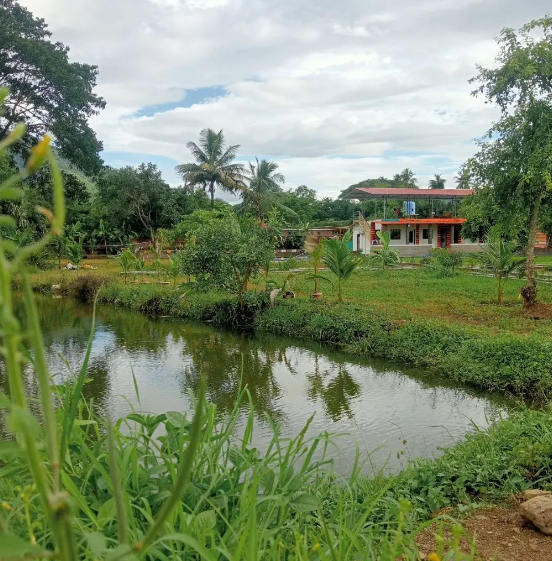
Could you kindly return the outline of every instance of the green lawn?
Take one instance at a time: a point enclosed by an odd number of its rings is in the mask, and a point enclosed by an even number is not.
[[[552,320],[535,320],[524,317],[521,313],[522,303],[518,293],[525,281],[521,279],[510,279],[505,284],[503,306],[496,305],[496,282],[494,278],[478,277],[466,271],[460,271],[455,277],[438,279],[422,269],[406,270],[402,269],[374,270],[363,268],[355,272],[344,288],[344,298],[349,301],[366,304],[372,309],[383,311],[395,319],[408,319],[415,317],[441,320],[448,323],[461,324],[475,328],[484,328],[487,334],[518,334],[525,335],[533,333],[549,337],[552,332]],[[299,273],[290,282],[298,297],[308,296],[312,291],[313,281],[308,279],[306,274]],[[552,304],[552,285],[539,284],[539,298],[542,302]],[[320,289],[324,294],[324,299],[336,300],[336,292],[330,284],[320,281]],[[283,273],[274,273],[270,276],[279,283],[283,277]],[[322,273],[331,278],[331,273]]]

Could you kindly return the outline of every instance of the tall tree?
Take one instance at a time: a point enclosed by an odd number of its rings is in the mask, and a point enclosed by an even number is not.
[[[0,84],[8,86],[11,92],[5,104],[5,112],[0,118],[0,140],[17,122],[24,121],[27,125],[27,147],[47,132],[54,136],[56,147],[61,154],[79,168],[89,173],[95,173],[101,168],[102,162],[99,155],[102,145],[88,124],[88,117],[98,113],[105,105],[104,100],[92,92],[96,84],[97,67],[79,63],[70,62],[68,56],[69,48],[59,42],[50,42],[50,33],[44,20],[33,17],[32,13],[13,0],[0,0]]]
[[[217,186],[230,193],[242,192],[244,188],[244,167],[240,164],[234,163],[240,145],[226,146],[223,131],[216,132],[208,128],[201,131],[199,139],[199,145],[191,141],[186,145],[195,159],[194,163],[181,164],[175,168],[188,185],[195,185],[209,191],[211,198],[211,204],[214,209],[214,200],[215,190]]]
[[[445,187],[446,180],[440,175],[442,174],[435,174],[434,178],[429,181],[428,185],[430,189],[444,189]]]
[[[496,199],[500,206],[506,208],[515,207],[525,218],[528,235],[526,250],[526,270],[527,284],[521,291],[525,307],[531,307],[536,303],[537,293],[534,263],[534,248],[536,241],[541,205],[551,195],[552,187],[552,18],[546,17],[527,24],[518,31],[508,28],[503,30],[499,39],[500,50],[497,59],[497,68],[488,69],[478,66],[479,73],[472,81],[480,83],[474,94],[484,94],[488,101],[496,103],[502,111],[501,119],[492,126],[485,141],[480,142],[480,150],[473,161],[473,168],[481,180],[494,188]]]
[[[466,166],[463,166],[459,172],[455,179],[457,189],[469,189],[472,187],[472,183],[469,170]]]
[[[398,179],[403,187],[410,188],[417,188],[418,181],[415,176],[415,174],[410,168],[406,168],[398,175]]]
[[[275,207],[282,208],[289,213],[296,214],[280,202],[283,194],[282,187],[285,181],[284,176],[277,171],[279,167],[277,163],[264,160],[260,161],[256,158],[256,166],[250,162],[249,166],[248,181],[248,187],[243,190],[243,207],[251,211],[258,221],[262,221],[270,210]]]

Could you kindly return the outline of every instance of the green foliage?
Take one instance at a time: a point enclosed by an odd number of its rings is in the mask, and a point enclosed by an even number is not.
[[[283,193],[282,189],[285,179],[283,175],[277,171],[279,167],[277,163],[265,160],[259,161],[257,158],[256,165],[249,163],[250,169],[247,177],[248,185],[243,191],[242,196],[243,201],[240,210],[248,211],[259,221],[264,220],[272,209],[276,208],[289,215],[296,216],[295,212],[281,203]]]
[[[61,43],[49,41],[51,34],[43,20],[36,18],[25,8],[13,0],[0,0],[0,73],[2,84],[10,88],[11,93],[6,101],[4,114],[0,118],[0,139],[5,137],[10,128],[21,122],[27,123],[26,147],[47,133],[52,133],[56,140],[56,146],[60,153],[81,169],[90,172],[97,172],[102,164],[99,156],[102,146],[87,122],[90,116],[98,113],[105,105],[105,101],[92,92],[96,84],[97,68],[86,64],[69,62],[68,48]]]
[[[223,131],[216,132],[211,129],[203,129],[200,134],[199,145],[193,142],[188,142],[187,146],[195,160],[194,163],[183,164],[176,167],[176,171],[181,175],[187,185],[191,185],[209,191],[211,198],[211,207],[214,208],[214,200],[215,190],[217,186],[230,193],[242,192],[245,186],[244,179],[244,167],[240,164],[234,163],[239,145],[226,146]]]
[[[500,48],[496,67],[489,69],[478,67],[479,73],[472,81],[480,83],[474,94],[483,93],[488,101],[498,104],[503,116],[492,126],[484,140],[479,143],[479,152],[471,161],[470,168],[481,183],[492,186],[498,203],[523,218],[528,234],[526,249],[526,266],[527,286],[522,289],[525,308],[535,304],[537,295],[534,262],[534,248],[540,217],[541,205],[549,199],[552,188],[550,161],[552,157],[552,84],[550,80],[550,68],[552,64],[552,18],[547,17],[530,22],[517,31],[507,28],[503,30],[499,39]]]
[[[463,258],[461,253],[455,252],[447,248],[435,248],[431,250],[431,260],[430,264],[426,266],[426,269],[433,273],[438,278],[442,278],[454,276],[456,273],[456,268],[461,266]]]
[[[358,259],[354,256],[348,246],[352,234],[349,232],[342,239],[332,238],[325,241],[324,246],[324,252],[323,261],[330,271],[336,277],[336,281],[339,301],[342,302],[342,289],[343,283],[349,279],[359,263]]]
[[[428,186],[431,189],[444,189],[445,187],[446,181],[442,176],[441,174],[435,174],[434,178],[429,181]]]
[[[88,274],[75,278],[67,289],[67,290],[80,301],[89,304],[94,303],[96,297],[101,287],[111,283],[109,278],[92,274]]]
[[[390,235],[389,231],[381,232],[383,231],[376,231],[377,235],[382,244],[382,248],[373,247],[370,256],[370,260],[380,264],[382,269],[384,269],[391,265],[397,264],[401,262],[399,251],[390,247]]]
[[[136,258],[134,254],[131,250],[127,248],[117,257],[115,259],[121,267],[124,278],[125,285],[128,281],[128,274],[132,271],[135,266],[136,262]]]
[[[77,274],[81,264],[85,257],[85,253],[81,242],[77,241],[74,241],[67,244],[66,249],[66,254],[69,259],[73,265],[77,268]]]
[[[526,258],[515,256],[516,246],[515,242],[505,241],[499,229],[492,229],[486,237],[484,251],[473,256],[482,266],[484,270],[494,275],[497,280],[497,303],[502,305],[503,285],[504,281],[508,278],[511,273],[519,269],[525,263]]]
[[[235,289],[241,302],[251,278],[257,275],[260,271],[273,256],[275,242],[273,233],[270,227],[263,227],[251,218],[238,219],[232,214],[204,213],[194,225],[194,215],[189,220],[186,246],[182,253],[183,272],[194,277],[198,286],[202,289],[213,288]]]

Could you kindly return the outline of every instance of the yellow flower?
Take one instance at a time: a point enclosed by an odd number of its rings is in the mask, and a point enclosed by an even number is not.
[[[11,511],[12,510],[10,505],[6,502],[2,502],[0,505],[3,509],[7,511]]]
[[[427,561],[441,561],[441,559],[437,553],[430,553],[427,558]]]
[[[320,543],[317,543],[312,547],[311,552],[312,553],[316,552],[320,547]]]
[[[35,146],[31,150],[31,155],[27,163],[26,167],[28,171],[34,171],[40,168],[44,162],[48,152],[51,143],[51,139],[49,135],[45,135],[41,141]]]

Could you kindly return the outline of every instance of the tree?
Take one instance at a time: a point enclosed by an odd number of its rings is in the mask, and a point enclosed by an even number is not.
[[[518,31],[508,28],[503,30],[499,39],[500,50],[497,59],[497,68],[488,69],[478,66],[479,74],[471,81],[480,83],[473,95],[484,94],[488,101],[496,103],[502,111],[502,117],[490,129],[485,140],[481,142],[479,152],[472,161],[472,168],[482,182],[492,186],[498,203],[503,208],[516,209],[524,218],[528,235],[526,247],[526,273],[527,283],[521,292],[526,309],[536,304],[537,294],[534,263],[534,250],[541,206],[552,190],[552,63],[552,18],[547,17],[527,24]]]
[[[85,253],[81,242],[74,241],[67,244],[66,251],[67,255],[71,262],[77,269],[77,276],[79,275],[80,265],[83,260],[85,256]]]
[[[472,181],[470,175],[469,169],[464,165],[459,172],[455,179],[457,189],[470,189],[472,186]]]
[[[132,251],[128,249],[123,250],[121,254],[117,257],[115,259],[121,267],[124,278],[125,285],[127,283],[128,275],[135,266],[137,261],[136,257]]]
[[[382,248],[373,248],[371,258],[375,261],[380,263],[383,271],[387,266],[400,263],[401,259],[398,250],[390,247],[390,235],[389,231],[382,232],[377,230],[377,235],[382,244]]]
[[[242,207],[251,211],[259,222],[263,220],[271,209],[275,207],[283,210],[289,214],[294,214],[296,213],[281,203],[283,193],[281,185],[286,181],[282,174],[277,172],[279,165],[274,162],[256,159],[256,165],[249,163],[248,183],[248,187],[242,191],[242,196],[243,200]]]
[[[199,145],[193,142],[188,142],[187,146],[196,161],[192,163],[182,164],[175,168],[187,184],[199,186],[209,191],[211,198],[211,205],[214,209],[214,194],[217,186],[224,190],[233,194],[244,190],[244,169],[241,164],[233,163],[239,150],[239,145],[226,146],[223,131],[216,132],[208,128],[201,131],[199,139]]]
[[[442,178],[441,174],[435,174],[434,178],[430,180],[428,184],[429,188],[434,189],[444,189],[445,187],[446,179]]]
[[[331,272],[335,275],[338,293],[338,301],[342,302],[342,286],[350,277],[359,264],[359,260],[353,256],[347,244],[351,239],[352,235],[350,231],[341,239],[337,238],[332,238],[325,241],[323,261]]]
[[[310,278],[314,279],[314,291],[312,295],[313,299],[320,299],[322,296],[319,290],[319,280],[329,280],[319,274],[322,265],[325,252],[324,245],[325,247],[325,241],[323,237],[320,241],[311,235],[306,237],[305,244],[305,249],[310,257],[311,264],[313,268],[313,273]]]
[[[250,216],[239,220],[232,212],[220,213],[203,211],[194,226],[193,215],[189,218],[190,228],[187,232],[185,248],[182,252],[183,271],[189,275],[195,277],[196,283],[200,289],[214,288],[222,288],[236,291],[241,307],[245,305],[244,296],[250,279],[262,269],[274,254],[274,236],[271,228],[260,224]]]
[[[482,264],[483,268],[493,274],[497,280],[497,303],[501,306],[503,295],[503,286],[504,282],[512,272],[521,267],[526,260],[526,257],[515,257],[515,242],[511,241],[506,241],[497,228],[493,228],[486,237],[484,250],[480,253],[474,254],[474,258]]]
[[[134,232],[139,235],[154,239],[157,229],[174,226],[167,219],[169,214],[165,212],[167,201],[172,199],[171,187],[162,179],[161,171],[152,162],[133,168],[129,166],[119,169],[107,168],[98,180],[98,192],[97,205],[104,215],[99,218],[104,220],[108,229],[114,230],[122,226],[123,233]]]
[[[10,94],[5,103],[5,113],[0,118],[0,140],[13,125],[23,120],[27,126],[26,145],[29,146],[48,131],[54,136],[57,150],[76,166],[89,173],[95,173],[101,168],[102,162],[99,156],[102,146],[88,124],[88,118],[104,108],[106,101],[92,92],[96,84],[97,67],[69,61],[69,49],[60,42],[52,43],[45,21],[37,18],[14,0],[0,0],[0,83],[9,87]]]
[[[395,176],[398,180],[401,187],[410,188],[417,188],[418,181],[415,177],[415,173],[409,168],[405,168],[401,173]]]

